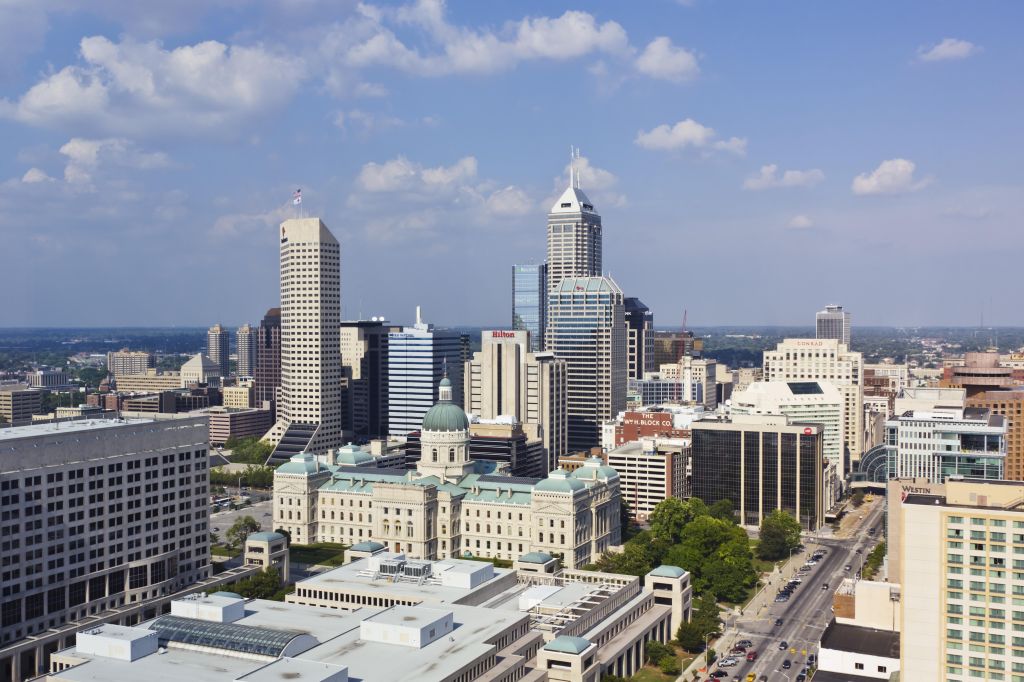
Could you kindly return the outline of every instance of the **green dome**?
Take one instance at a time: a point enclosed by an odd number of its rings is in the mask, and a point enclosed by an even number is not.
[[[670,565],[662,565],[657,567],[650,572],[650,575],[660,577],[679,578],[685,575],[686,571],[678,567]]]
[[[585,638],[563,635],[561,635],[544,645],[544,650],[578,655],[581,654],[591,646],[591,642]]]
[[[374,462],[374,457],[351,443],[338,449],[335,458],[335,464],[340,465],[358,466],[367,464],[372,465]]]
[[[462,408],[448,401],[442,401],[430,408],[424,417],[422,424],[422,431],[467,431],[469,427],[469,420]]]
[[[590,480],[618,478],[618,472],[613,468],[607,465],[599,458],[588,458],[583,466],[577,469],[571,474],[574,478]]]

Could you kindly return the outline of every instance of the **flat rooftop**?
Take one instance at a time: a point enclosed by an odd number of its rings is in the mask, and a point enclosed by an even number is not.
[[[199,651],[172,645],[165,652],[148,655],[131,662],[79,653],[73,648],[66,653],[88,660],[83,664],[60,672],[56,678],[77,682],[137,682],[142,679],[148,682],[223,682],[228,679],[261,682],[272,680],[320,680],[346,667],[350,680],[370,682],[385,680],[391,682],[447,679],[473,661],[495,651],[495,646],[486,642],[527,618],[526,614],[455,605],[444,608],[453,613],[454,631],[420,648],[360,640],[360,624],[365,618],[386,619],[393,610],[369,607],[352,612],[260,600],[246,602],[246,615],[236,624],[306,633],[314,637],[319,644],[291,658],[280,658],[273,662],[233,656],[215,650]],[[420,607],[403,607],[412,611]]]
[[[386,579],[375,578],[375,572],[369,568],[369,558],[362,558],[325,572],[310,577],[296,583],[297,587],[318,589],[331,589],[369,594],[376,592],[383,594],[407,597],[425,602],[453,603],[492,582],[515,572],[510,569],[493,568],[493,577],[474,588],[469,588],[425,582],[421,584],[410,582],[392,582]],[[482,562],[454,559],[445,559],[440,561],[428,562],[413,559],[410,563],[431,563],[435,572],[471,573],[480,569]]]
[[[130,417],[132,418],[110,419],[71,419],[59,421],[16,426],[0,429],[0,441],[60,434],[72,434],[92,431],[120,426],[145,424],[157,421],[153,419]]]
[[[881,630],[838,623],[833,621],[826,629],[822,636],[820,646],[824,649],[831,649],[874,656],[900,659],[900,632]]]

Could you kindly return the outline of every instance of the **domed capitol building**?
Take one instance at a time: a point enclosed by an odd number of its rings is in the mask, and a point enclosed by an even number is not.
[[[376,468],[371,455],[351,445],[339,449],[331,457],[334,463],[324,463],[306,452],[294,456],[274,472],[273,528],[288,531],[293,543],[337,542],[352,545],[373,540],[410,558],[437,559],[471,556],[514,560],[527,553],[538,552],[561,556],[564,566],[577,568],[592,562],[611,547],[620,544],[620,490],[618,473],[595,457],[573,472],[556,469],[542,479],[489,474],[488,463],[469,460],[469,420],[462,408],[452,402],[452,385],[446,377],[439,385],[439,401],[424,415],[421,433],[421,458],[414,470]]]

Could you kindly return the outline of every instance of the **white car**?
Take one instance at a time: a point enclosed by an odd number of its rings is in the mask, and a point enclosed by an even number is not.
[[[728,657],[723,659],[718,662],[718,667],[720,668],[729,667],[734,667],[737,663],[737,659],[730,657]]]

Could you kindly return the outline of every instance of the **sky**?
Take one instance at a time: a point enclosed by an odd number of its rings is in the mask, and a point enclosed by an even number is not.
[[[634,2],[347,2],[336,0],[179,0],[157,4],[123,0],[0,0],[0,255],[6,282],[0,326],[152,326],[256,323],[279,300],[277,224],[296,215],[290,198],[301,187],[306,215],[319,215],[342,243],[342,315],[410,323],[419,304],[426,320],[442,325],[510,325],[512,264],[544,260],[546,212],[567,183],[570,145],[580,147],[581,184],[604,219],[604,266],[626,293],[649,304],[658,326],[678,325],[686,308],[690,325],[812,324],[815,310],[840,302],[858,325],[1024,325],[1020,296],[1023,203],[1024,3],[673,0]]]

